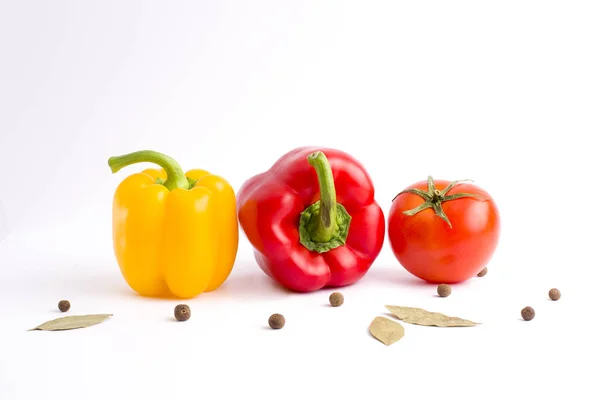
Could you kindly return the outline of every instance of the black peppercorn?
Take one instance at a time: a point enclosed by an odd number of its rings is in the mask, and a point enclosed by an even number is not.
[[[338,292],[333,292],[329,297],[329,301],[332,307],[338,307],[342,305],[344,301],[344,298],[342,294]]]
[[[279,314],[275,314],[271,315],[268,321],[269,325],[272,329],[282,329],[285,324],[285,319],[283,315]]]
[[[549,292],[549,296],[551,300],[555,301],[559,300],[561,296],[561,292],[556,288],[552,288]]]
[[[182,304],[180,304],[175,307],[174,312],[175,318],[179,321],[187,321],[191,316],[191,311],[188,305]]]
[[[70,302],[67,300],[62,300],[58,302],[58,307],[61,312],[65,312],[69,310],[70,308]]]
[[[482,277],[486,275],[488,271],[487,268],[487,267],[483,268],[477,275],[478,277]]]
[[[438,285],[437,292],[440,297],[447,297],[451,294],[452,290],[450,285],[444,284]]]
[[[526,321],[531,321],[535,316],[535,312],[533,308],[529,306],[527,306],[521,310],[521,314],[522,318]]]

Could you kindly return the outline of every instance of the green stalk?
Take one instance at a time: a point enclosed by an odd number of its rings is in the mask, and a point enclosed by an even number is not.
[[[320,191],[320,208],[314,212],[308,226],[308,231],[313,241],[322,243],[330,241],[334,233],[337,226],[336,219],[337,210],[336,203],[336,191],[332,172],[328,161],[324,153],[319,151],[308,156],[308,161],[315,170],[317,174]]]
[[[332,171],[328,160],[323,152],[318,151],[309,155],[307,159],[311,166],[315,169],[319,184],[320,196],[320,200],[306,208],[301,214],[299,230],[300,234],[300,241],[307,249],[323,253],[344,244],[348,234],[351,217],[342,205],[336,202],[336,193],[335,184]]]
[[[442,190],[436,189],[433,177],[429,176],[428,179],[428,187],[427,191],[415,188],[403,190],[394,197],[392,201],[393,201],[399,196],[405,193],[411,193],[419,196],[425,201],[413,209],[404,211],[404,215],[413,216],[426,209],[432,208],[437,216],[441,218],[451,229],[452,227],[451,222],[443,209],[442,204],[445,202],[465,198],[473,198],[484,201],[489,199],[477,194],[465,193],[459,193],[448,195],[448,192],[458,184],[462,182],[468,182],[472,181],[468,179],[462,180],[455,180],[450,183]]]
[[[178,188],[189,189],[190,185],[181,166],[173,158],[155,151],[147,150],[144,150],[113,157],[109,157],[108,164],[114,174],[115,173],[127,166],[138,163],[146,162],[155,163],[164,169],[167,175],[167,179],[163,182],[161,182],[167,189],[172,190]]]

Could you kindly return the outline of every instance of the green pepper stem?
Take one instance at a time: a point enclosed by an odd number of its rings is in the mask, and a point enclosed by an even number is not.
[[[335,185],[331,168],[327,158],[323,152],[318,151],[308,155],[308,161],[315,170],[317,174],[320,191],[320,207],[313,215],[309,223],[308,230],[312,241],[324,243],[329,242],[332,238],[335,232],[337,225],[336,217],[337,213]]]
[[[134,164],[144,162],[149,162],[157,164],[165,170],[168,178],[162,183],[167,189],[172,190],[177,188],[188,189],[189,187],[189,183],[182,168],[173,158],[155,151],[148,150],[144,150],[113,157],[109,157],[108,164],[114,174],[124,167]]]

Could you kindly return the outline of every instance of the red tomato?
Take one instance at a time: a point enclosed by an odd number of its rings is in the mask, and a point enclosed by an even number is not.
[[[471,278],[484,268],[491,258],[498,244],[500,232],[500,221],[498,209],[494,201],[486,191],[472,184],[440,180],[434,181],[430,176],[427,181],[418,182],[403,190],[393,201],[388,218],[388,236],[394,254],[402,266],[413,275],[431,283],[457,283]]]

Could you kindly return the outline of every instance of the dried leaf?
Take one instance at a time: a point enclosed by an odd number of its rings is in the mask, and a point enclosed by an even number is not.
[[[32,331],[35,330],[54,331],[67,330],[89,327],[101,323],[113,315],[111,314],[94,314],[90,315],[79,315],[63,317],[48,321],[36,327],[28,330]]]
[[[383,343],[388,346],[396,342],[401,339],[404,335],[404,327],[400,324],[387,318],[379,316],[374,318],[370,325],[369,329],[371,334],[377,339]]]
[[[386,308],[399,319],[407,323],[424,326],[451,327],[470,327],[478,325],[479,323],[456,317],[448,316],[438,312],[431,312],[420,308],[397,306],[393,306],[385,305]]]

